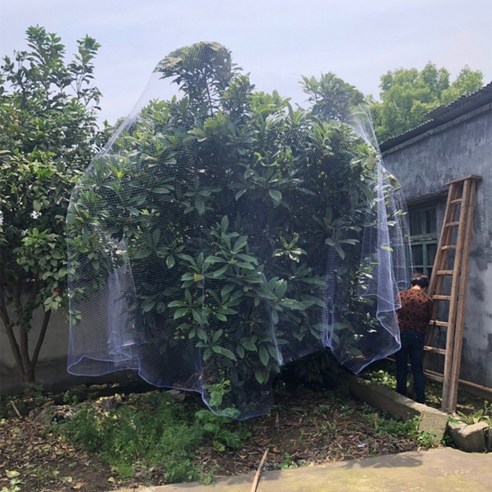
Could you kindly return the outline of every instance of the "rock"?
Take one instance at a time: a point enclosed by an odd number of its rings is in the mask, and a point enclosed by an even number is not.
[[[171,390],[166,391],[166,395],[167,394],[175,401],[180,402],[184,401],[185,397],[186,396],[184,392],[175,389],[171,389]]]
[[[486,432],[487,436],[487,440],[486,438],[487,443],[487,447],[489,452],[492,452],[492,425],[490,426],[489,426]]]
[[[487,450],[486,441],[486,435],[485,433],[488,428],[487,423],[483,422],[469,425],[462,423],[449,423],[449,434],[452,438],[456,446],[461,450],[468,452],[484,452]]]

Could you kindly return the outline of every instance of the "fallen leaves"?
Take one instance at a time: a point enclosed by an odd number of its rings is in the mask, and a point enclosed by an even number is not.
[[[110,474],[109,469],[104,463],[79,451],[66,442],[44,422],[41,422],[34,413],[31,417],[25,416],[20,418],[16,416],[0,420],[0,491],[3,487],[8,491],[12,480],[20,480],[22,484],[22,490],[39,490],[62,491],[78,490],[105,491],[112,487],[106,482],[106,477]],[[89,475],[91,479],[91,486],[87,487],[88,483],[86,479]],[[54,406],[51,411],[56,411]]]
[[[219,451],[211,445],[204,446],[196,451],[195,462],[209,475],[233,475],[255,471],[266,447],[270,450],[264,466],[265,470],[294,467],[399,452],[416,449],[414,439],[398,438],[378,434],[374,429],[381,424],[362,412],[355,401],[344,400],[343,404],[327,391],[302,393],[298,398],[289,393],[278,397],[276,406],[271,414],[246,422],[251,436],[240,449]],[[165,482],[165,467],[160,465],[143,469],[125,481],[95,455],[82,452],[63,439],[53,426],[60,425],[55,423],[76,411],[76,405],[55,405],[51,402],[36,409],[19,419],[16,415],[0,420],[0,490],[9,486],[11,480],[21,480],[23,490],[42,490],[64,492],[83,490],[98,492],[130,485],[135,488],[150,483],[156,486]],[[109,396],[98,403],[106,408],[127,404],[129,411],[135,403],[116,396],[114,403]],[[188,395],[182,405],[188,404]]]
[[[5,474],[8,479],[9,477],[9,479],[18,477],[22,474],[21,473],[15,470],[6,470]]]

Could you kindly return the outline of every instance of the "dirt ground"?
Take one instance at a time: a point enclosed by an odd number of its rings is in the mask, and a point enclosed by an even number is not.
[[[418,447],[415,438],[391,436],[378,428],[378,414],[348,397],[341,403],[334,403],[326,391],[310,391],[295,395],[287,393],[277,396],[275,406],[268,415],[250,421],[251,438],[239,449],[219,452],[211,446],[205,446],[197,450],[195,460],[210,477],[246,473],[256,470],[266,447],[269,451],[264,469],[289,468],[311,464],[344,460],[413,450]],[[75,410],[74,406],[48,401],[29,410],[24,401],[18,401],[16,405],[9,404],[9,415],[0,421],[0,490],[11,492],[30,491],[56,492],[78,490],[90,492],[109,490],[123,486],[136,488],[140,485],[157,485],[162,483],[163,471],[157,468],[146,470],[145,474],[126,480],[119,479],[109,466],[93,455],[80,451],[65,441],[56,430],[57,422],[69,417]],[[187,394],[184,404],[194,399],[193,404],[197,403],[195,396]]]

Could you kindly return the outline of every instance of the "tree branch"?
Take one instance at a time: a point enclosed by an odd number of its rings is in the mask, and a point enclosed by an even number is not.
[[[11,349],[13,355],[17,365],[22,374],[24,368],[23,364],[20,350],[19,345],[15,336],[12,322],[8,313],[4,299],[5,299],[3,290],[3,286],[0,286],[0,318],[4,324],[7,335]]]
[[[22,317],[22,308],[21,291],[18,285],[15,287],[14,299],[16,311],[18,317],[19,325],[20,352],[22,363],[22,375],[25,376],[28,371],[30,366],[29,351],[28,331],[24,325]]]
[[[44,312],[44,316],[43,321],[41,328],[33,354],[31,361],[31,365],[34,371],[34,369],[37,363],[39,354],[44,340],[51,315],[51,310]]]

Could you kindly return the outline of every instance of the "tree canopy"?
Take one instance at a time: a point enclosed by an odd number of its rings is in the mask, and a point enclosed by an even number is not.
[[[96,122],[100,92],[93,84],[94,58],[100,45],[88,35],[77,42],[77,52],[71,61],[65,62],[65,47],[57,35],[36,26],[27,28],[27,49],[15,52],[13,58],[6,55],[0,68],[0,321],[7,333],[17,365],[25,381],[34,380],[34,369],[52,311],[62,306],[65,298],[67,270],[66,265],[65,219],[71,188],[81,173],[89,164],[101,139]],[[27,334],[31,328],[33,312],[40,307],[44,310],[44,317],[35,349],[30,351]]]
[[[69,370],[76,374],[99,374],[125,367],[138,369],[153,384],[199,390],[212,409],[230,415],[252,416],[266,411],[271,397],[271,385],[282,364],[327,346],[327,340],[338,358],[356,371],[373,360],[374,352],[391,351],[391,328],[383,328],[377,317],[378,300],[362,295],[374,288],[375,259],[388,245],[375,246],[384,226],[396,231],[399,225],[391,197],[392,187],[379,174],[374,151],[349,126],[341,123],[350,103],[363,97],[351,86],[332,75],[304,80],[313,106],[295,109],[284,96],[256,91],[246,75],[233,68],[227,49],[213,43],[199,43],[173,52],[156,67],[162,82],[179,86],[179,96],[166,101],[154,99],[120,131],[110,148],[98,156],[75,188],[67,221],[70,236],[71,316]],[[99,305],[110,306],[111,315],[96,313]],[[378,215],[384,206],[388,224]]]
[[[445,68],[438,68],[430,62],[421,70],[414,68],[406,69],[402,68],[387,72],[381,76],[380,93],[380,101],[373,103],[371,109],[377,137],[380,142],[409,130],[426,121],[426,114],[441,105],[448,104],[462,95],[472,93],[481,88],[483,84],[483,74],[479,71],[474,71],[466,66],[462,69],[455,80],[450,83],[450,72]]]

